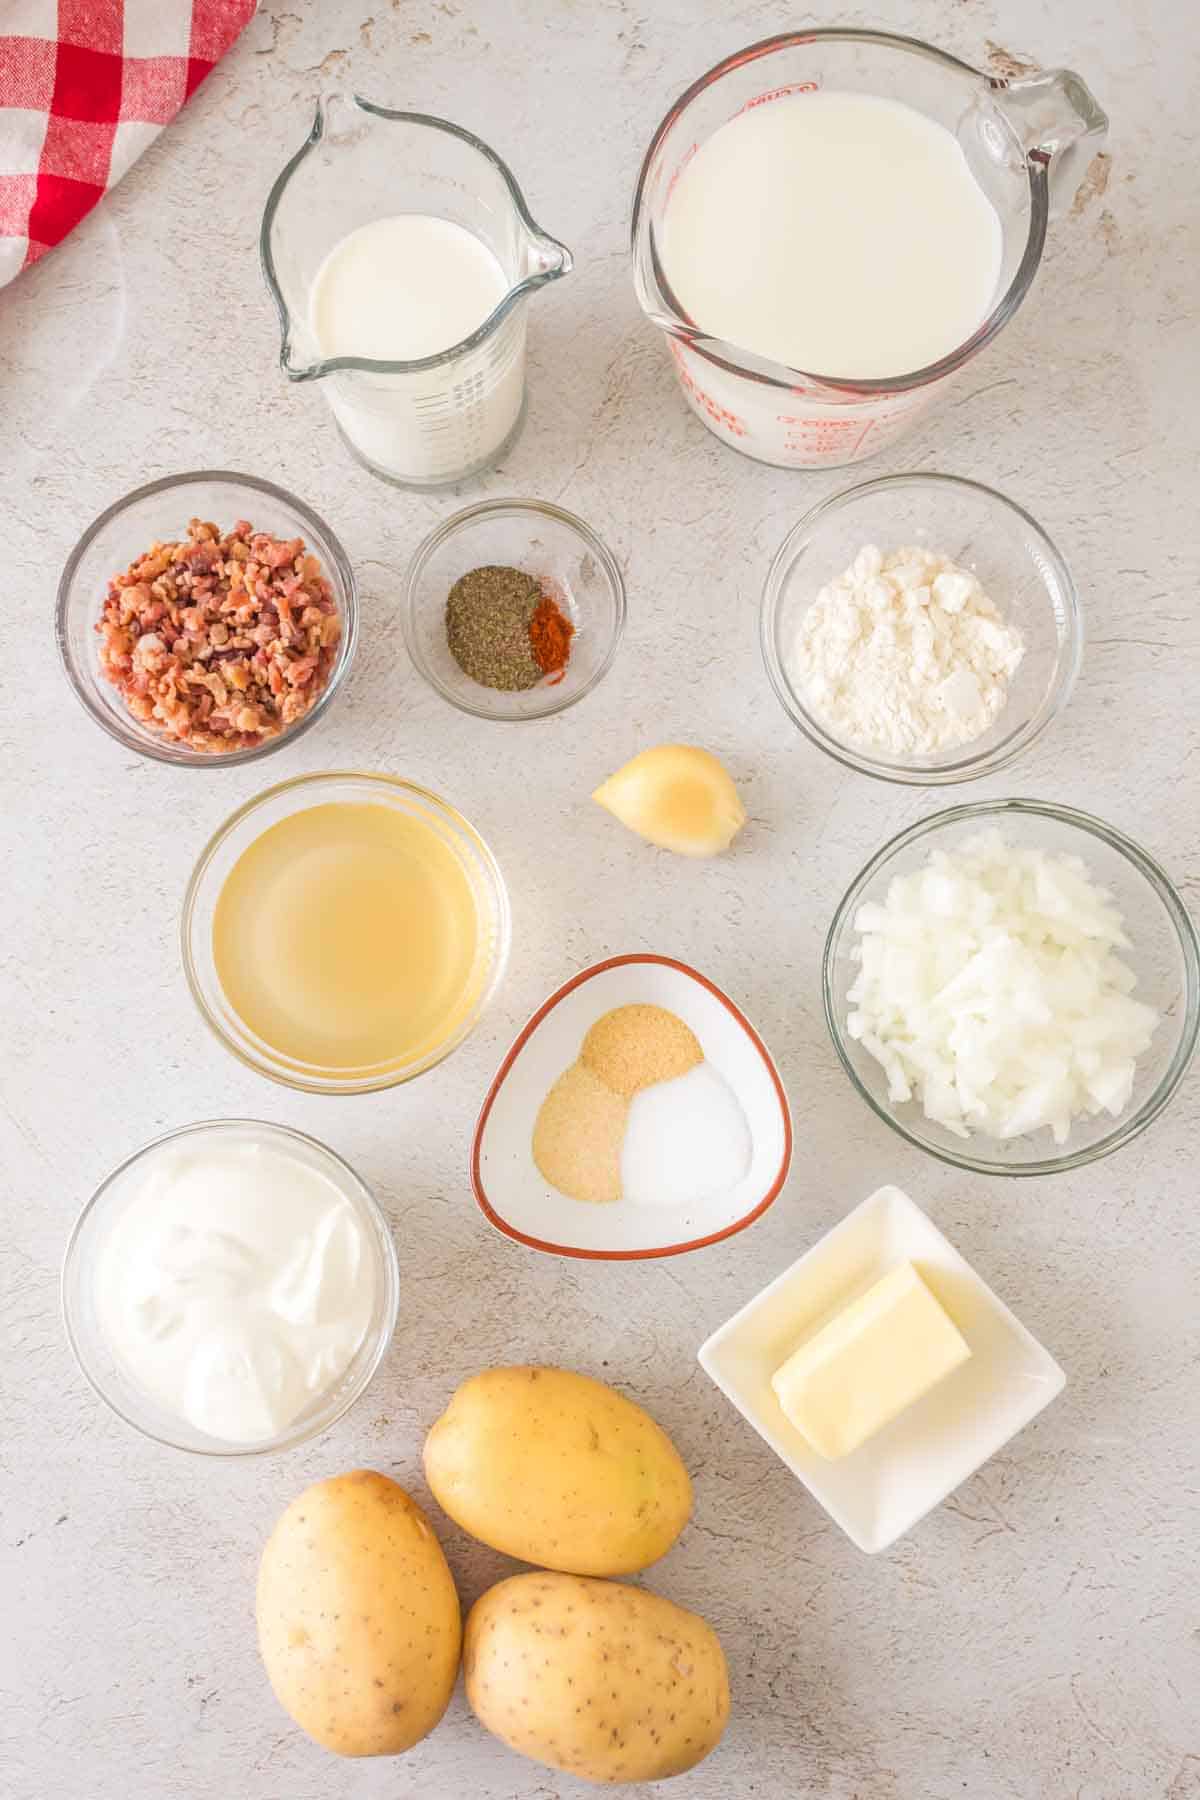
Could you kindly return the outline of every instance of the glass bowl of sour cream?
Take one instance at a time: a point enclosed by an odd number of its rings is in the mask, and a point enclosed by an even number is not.
[[[101,1399],[128,1424],[160,1443],[201,1454],[229,1456],[261,1454],[291,1447],[328,1429],[364,1392],[389,1347],[398,1314],[399,1272],[393,1237],[379,1205],[357,1174],[329,1148],[298,1131],[260,1121],[234,1119],[196,1123],[165,1134],[137,1150],[108,1176],[85,1207],[71,1235],[62,1270],[62,1305],[67,1336],[80,1368]]]
[[[789,532],[767,572],[760,617],[761,646],[768,678],[790,719],[810,742],[845,766],[878,779],[918,786],[951,785],[996,772],[1031,747],[1068,703],[1082,658],[1083,622],[1070,567],[1044,530],[1020,505],[981,483],[938,473],[911,473],[871,480],[836,494],[811,509]]]

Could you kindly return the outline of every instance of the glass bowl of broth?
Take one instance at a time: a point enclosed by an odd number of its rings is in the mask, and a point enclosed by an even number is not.
[[[227,1049],[260,1073],[294,1089],[333,1094],[375,1091],[410,1080],[448,1057],[477,1024],[501,980],[511,939],[508,897],[498,865],[480,834],[454,807],[422,787],[382,773],[340,772],[300,776],[269,789],[233,813],[204,848],[188,885],[181,921],[184,974],[202,1016]]]

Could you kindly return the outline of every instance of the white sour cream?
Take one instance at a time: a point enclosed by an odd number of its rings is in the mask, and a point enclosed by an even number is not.
[[[177,1417],[215,1438],[238,1444],[262,1443],[278,1435],[341,1378],[365,1338],[376,1304],[377,1266],[359,1216],[331,1179],[279,1142],[240,1135],[166,1146],[149,1160],[95,1262],[94,1299],[99,1325],[130,1380]]]

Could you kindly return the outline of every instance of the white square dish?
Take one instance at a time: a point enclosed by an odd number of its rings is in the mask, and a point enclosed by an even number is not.
[[[1065,1373],[911,1199],[893,1185],[873,1193],[705,1342],[697,1356],[709,1376],[859,1548],[870,1554],[885,1549],[941,1502],[1041,1411],[1065,1387]],[[793,1350],[898,1263],[912,1261],[973,1352],[967,1362],[853,1453],[837,1462],[820,1457],[785,1416],[771,1386],[771,1376]]]

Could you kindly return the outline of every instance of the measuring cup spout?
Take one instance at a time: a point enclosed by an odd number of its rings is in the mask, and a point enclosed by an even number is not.
[[[572,253],[565,245],[539,230],[530,234],[526,254],[526,274],[546,281],[556,279],[570,273],[574,265]]]
[[[1104,144],[1109,120],[1082,79],[1071,70],[1060,69],[1014,79],[991,77],[988,82],[997,95],[997,106],[1014,131],[1029,161],[1045,166],[1051,214],[1060,214],[1070,204],[1092,157]]]

